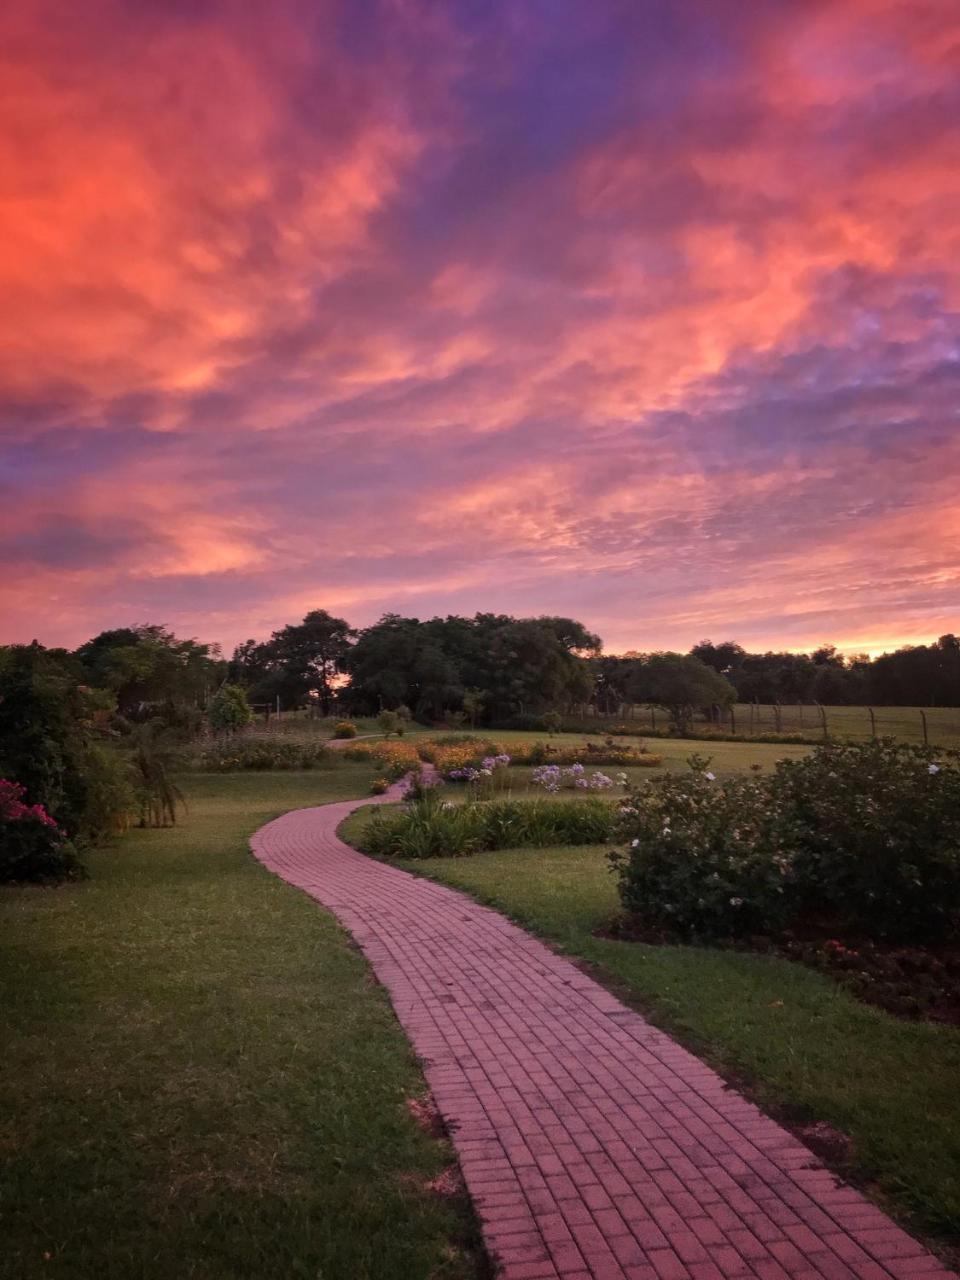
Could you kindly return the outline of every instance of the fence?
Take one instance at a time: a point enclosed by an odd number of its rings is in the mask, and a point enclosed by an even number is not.
[[[960,748],[960,708],[825,706],[818,704],[765,704],[740,702],[729,708],[715,708],[712,715],[696,714],[695,725],[711,724],[737,736],[752,736],[765,733],[800,733],[809,738],[829,737],[852,740],[866,740],[872,737],[892,737],[901,741]],[[586,719],[620,720],[637,726],[637,731],[665,729],[670,721],[664,709],[643,705],[621,706],[614,715],[603,714],[585,706],[577,711]]]

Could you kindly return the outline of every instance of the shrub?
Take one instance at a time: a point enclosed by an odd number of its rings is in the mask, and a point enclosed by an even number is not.
[[[384,794],[389,790],[390,784],[389,780],[385,778],[377,778],[372,782],[370,790],[371,794],[376,795],[380,795]]]
[[[83,868],[73,844],[41,804],[28,805],[25,801],[25,789],[19,784],[0,778],[0,882],[42,881],[75,878],[83,874]]]
[[[417,791],[401,809],[389,813],[377,812],[363,837],[363,849],[378,856],[418,858],[465,856],[481,850],[531,846],[601,843],[611,837],[615,816],[613,807],[597,799],[578,801],[527,801],[495,800],[457,805],[444,800],[440,788],[428,788]]]
[[[766,777],[735,778],[721,785],[707,767],[707,759],[693,756],[690,773],[671,776],[633,792],[620,807],[619,834],[630,842],[627,851],[610,855],[619,876],[619,893],[626,911],[657,927],[694,935],[733,936],[781,927],[789,916],[794,847],[785,836],[785,824]]]
[[[564,789],[579,789],[602,790],[611,788],[615,785],[614,779],[599,771],[589,773],[581,763],[576,763],[566,768],[555,765],[542,765],[532,771],[531,784],[542,787],[545,791],[554,793]],[[626,774],[619,774],[617,780],[622,785],[626,785]]]
[[[551,736],[561,731],[562,723],[562,717],[558,712],[552,711],[544,714],[541,718],[543,727]]]
[[[771,782],[795,823],[798,879],[805,910],[817,913],[825,911],[868,935],[901,940],[944,935],[960,907],[960,772],[956,758],[940,760],[934,749],[880,740],[861,743],[823,745],[803,761],[781,761]]]
[[[930,940],[946,933],[960,908],[960,769],[955,761],[939,760],[931,749],[888,742],[822,745],[804,761],[780,761],[772,774],[717,782],[701,757],[691,757],[692,771],[634,791],[621,807],[620,834],[630,842],[627,851],[611,855],[618,870],[621,899],[628,911],[650,924],[689,934],[732,936],[781,930],[786,924],[846,932],[869,938]]]
[[[238,684],[224,683],[211,700],[208,712],[208,716],[211,727],[218,732],[236,731],[249,725],[253,720],[253,712],[248,702],[245,689]]]
[[[355,724],[350,721],[343,720],[335,723],[333,730],[333,738],[342,740],[356,738],[358,730]]]
[[[400,737],[404,730],[400,719],[396,711],[385,709],[378,714],[377,721],[378,726],[385,735],[396,734]]]

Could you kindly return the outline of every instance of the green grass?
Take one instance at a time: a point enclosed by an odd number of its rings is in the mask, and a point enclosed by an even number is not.
[[[826,1121],[854,1139],[854,1165],[847,1172],[876,1191],[913,1226],[944,1242],[957,1243],[960,1218],[960,1030],[903,1021],[858,1002],[822,975],[776,958],[704,948],[652,946],[595,937],[594,930],[618,910],[615,883],[602,848],[580,847],[483,853],[470,858],[428,860],[399,865],[456,887],[497,908],[568,953],[594,965],[597,976],[733,1079],[744,1084],[764,1105],[792,1122]],[[341,830],[347,838],[355,838],[370,809],[352,816]]]
[[[422,1188],[451,1159],[450,1150],[415,1127],[404,1102],[424,1085],[406,1041],[368,967],[328,913],[262,868],[247,850],[247,834],[283,809],[364,794],[370,769],[346,764],[324,773],[195,776],[184,779],[190,810],[176,830],[134,832],[92,858],[90,880],[60,889],[19,888],[0,891],[0,1274],[13,1280],[95,1278],[99,1280],[288,1280],[460,1280],[477,1274],[474,1259],[460,1246],[474,1230],[465,1202],[442,1202]]]

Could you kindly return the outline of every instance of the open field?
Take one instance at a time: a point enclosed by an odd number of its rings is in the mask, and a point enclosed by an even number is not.
[[[904,1021],[860,1003],[824,977],[804,968],[776,958],[705,948],[645,945],[593,936],[596,929],[617,910],[618,901],[604,846],[482,853],[468,858],[427,860],[406,864],[408,870],[451,884],[496,907],[563,950],[594,965],[596,975],[736,1081],[744,1083],[763,1104],[795,1123],[825,1121],[852,1139],[852,1158],[846,1172],[875,1191],[882,1202],[942,1243],[960,1244],[960,1114],[955,1085],[960,1076],[960,1030]],[[340,830],[346,837],[355,836],[370,809],[353,816]]]
[[[56,889],[6,888],[0,891],[0,1097],[1,1276],[11,1279],[101,1277],[105,1280],[258,1280],[270,1276],[371,1280],[466,1280],[476,1274],[474,1257],[460,1246],[474,1230],[465,1201],[440,1201],[422,1189],[451,1159],[448,1148],[420,1132],[404,1104],[422,1088],[422,1078],[382,991],[330,915],[265,871],[248,852],[247,834],[282,810],[364,794],[371,775],[367,766],[345,764],[323,772],[187,777],[189,813],[176,829],[135,831],[92,857],[89,881]]]

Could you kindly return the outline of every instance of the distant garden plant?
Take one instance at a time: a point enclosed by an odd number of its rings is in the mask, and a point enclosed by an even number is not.
[[[614,856],[623,906],[637,919],[673,932],[704,936],[744,936],[800,926],[867,938],[930,941],[949,933],[960,911],[960,769],[956,758],[925,748],[881,740],[860,744],[825,744],[801,761],[780,761],[772,774],[717,780],[704,757],[691,757],[691,771],[633,791],[620,806],[619,830],[628,847]]]
[[[356,726],[352,721],[342,720],[335,723],[332,736],[336,739],[351,739],[356,737],[358,731]]]
[[[220,732],[236,731],[250,724],[254,717],[244,687],[238,684],[224,683],[212,699],[208,709],[209,723],[214,730]]]
[[[236,735],[205,744],[193,757],[193,768],[203,772],[224,772],[313,769],[330,766],[335,763],[332,751],[320,740],[285,739],[280,737],[258,738]]]

